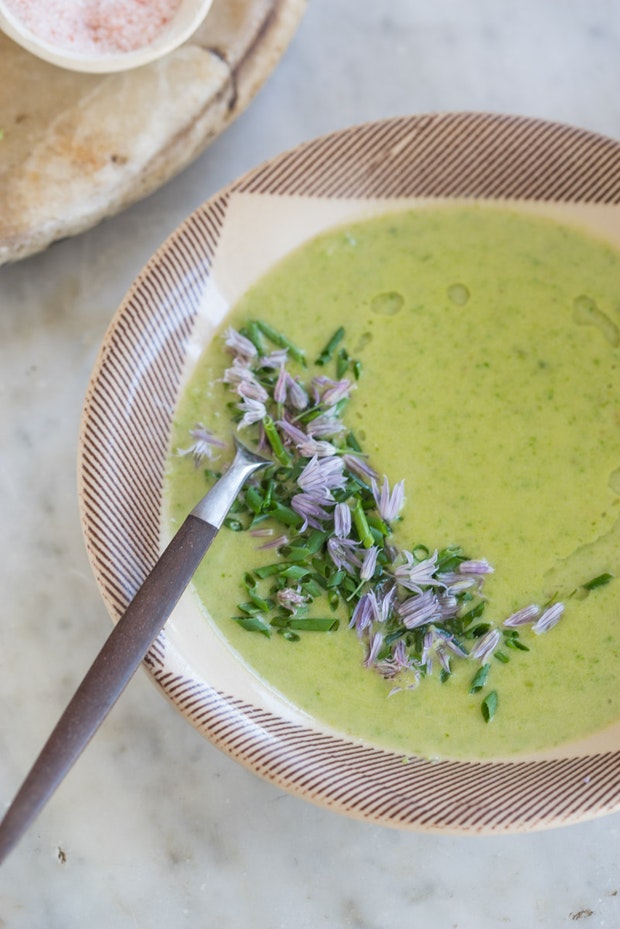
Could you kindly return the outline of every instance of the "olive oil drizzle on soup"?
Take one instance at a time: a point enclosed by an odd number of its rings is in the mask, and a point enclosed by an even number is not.
[[[479,700],[468,693],[474,668],[462,661],[445,684],[433,673],[415,689],[390,693],[393,684],[362,667],[363,651],[356,635],[342,623],[336,632],[304,634],[299,642],[249,633],[230,620],[244,596],[243,571],[274,559],[247,533],[222,531],[195,578],[195,589],[205,608],[205,621],[214,622],[245,663],[286,698],[343,733],[400,751],[432,757],[489,758],[542,749],[587,735],[620,719],[616,670],[620,652],[617,581],[574,597],[572,593],[601,573],[620,574],[620,410],[618,368],[620,357],[620,253],[577,230],[508,210],[481,205],[412,211],[382,216],[322,235],[291,254],[253,287],[230,313],[221,330],[260,317],[287,334],[314,359],[336,327],[345,326],[347,347],[361,360],[364,369],[345,414],[378,474],[405,481],[406,501],[396,535],[402,547],[461,545],[472,558],[487,558],[495,572],[484,581],[488,615],[499,621],[530,602],[543,603],[555,595],[567,605],[561,622],[545,635],[521,634],[529,649],[504,664],[490,660],[500,708],[490,724],[482,722]],[[228,362],[221,332],[209,345],[177,409],[166,490],[170,525],[177,526],[206,488],[204,472],[176,450],[187,447],[189,430],[201,421],[227,441],[231,432],[228,391],[220,379]]]

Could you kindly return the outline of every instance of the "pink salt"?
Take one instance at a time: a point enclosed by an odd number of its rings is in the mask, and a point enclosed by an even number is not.
[[[147,45],[154,41],[173,17],[182,0],[7,0],[8,9],[28,28],[31,33],[47,43],[78,54],[106,54],[131,51]]]

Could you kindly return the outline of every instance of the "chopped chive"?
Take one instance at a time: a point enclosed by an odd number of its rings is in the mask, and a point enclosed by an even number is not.
[[[318,530],[313,530],[306,539],[306,546],[310,553],[314,555],[320,550],[323,544],[327,541],[331,533]]]
[[[473,620],[478,618],[483,614],[485,607],[485,601],[481,601],[473,607],[462,616],[461,619],[466,628]],[[480,624],[480,626],[485,626],[479,634],[482,634],[487,631],[489,627],[488,624]],[[475,630],[471,629],[471,634],[476,634]]]
[[[480,638],[491,630],[491,623],[480,623],[475,626],[467,631],[468,637],[473,638]]]
[[[269,515],[284,525],[292,527],[298,527],[302,524],[303,520],[292,508],[278,502],[272,502],[269,512]]]
[[[263,579],[277,575],[282,571],[282,563],[273,563],[275,564],[265,565],[254,570],[254,573],[258,578]]]
[[[247,615],[252,616],[265,612],[265,607],[259,607],[254,601],[250,601],[237,604],[237,609],[243,613]],[[267,605],[266,607],[267,611],[269,608]]]
[[[223,525],[230,530],[236,532],[243,531],[244,527],[243,523],[239,520],[232,517],[226,517],[223,522]]]
[[[346,578],[346,573],[342,570],[341,570],[334,573],[327,581],[327,588],[330,589],[339,586]]]
[[[302,562],[309,558],[311,553],[308,547],[288,547],[284,550],[281,551],[289,561],[298,562]]]
[[[481,710],[484,721],[488,723],[492,721],[497,710],[498,700],[497,692],[493,690],[486,696],[481,705]]]
[[[260,356],[266,353],[265,345],[259,328],[255,321],[250,320],[244,328],[240,330],[242,334],[246,336],[250,340],[257,350]]]
[[[336,374],[339,379],[343,377],[347,370],[349,366],[349,356],[345,349],[341,349],[338,353],[337,357],[336,368]]]
[[[329,407],[310,376],[305,384],[288,370],[282,373],[294,378],[297,394],[291,385],[275,400],[276,385],[281,379],[277,369],[292,360],[306,367],[305,354],[285,335],[262,320],[250,320],[239,333],[256,347],[259,357],[229,331],[226,344],[244,367],[244,384],[252,382],[261,398],[260,422],[252,422],[256,410],[236,399],[227,405],[232,422],[252,427],[254,442],[269,444],[274,462],[246,486],[227,515],[226,526],[237,531],[262,525],[265,520],[278,525],[279,540],[271,529],[256,536],[275,535],[263,547],[276,549],[276,561],[243,575],[246,601],[237,604],[239,615],[233,618],[241,627],[268,636],[276,633],[291,641],[299,641],[305,632],[334,630],[342,619],[370,648],[368,666],[390,676],[413,671],[422,678],[431,673],[429,655],[436,651],[440,661],[439,678],[443,684],[451,675],[451,664],[471,653],[477,660],[469,693],[487,692],[480,711],[488,723],[497,710],[497,693],[486,688],[493,657],[505,665],[514,656],[508,649],[528,651],[516,629],[499,628],[486,622],[482,575],[471,585],[467,575],[476,574],[476,562],[459,545],[447,545],[431,558],[436,547],[418,543],[407,551],[407,559],[392,535],[395,517],[384,515],[393,509],[376,499],[376,490],[370,477],[374,473],[354,464],[366,455],[356,436],[346,426],[343,417],[349,401],[347,396]],[[336,470],[317,484],[316,508],[306,520],[291,506],[293,496],[299,492],[299,479],[311,456],[325,454],[318,442],[324,438],[334,447],[327,451],[342,457]],[[440,621],[427,621],[408,630],[401,605],[420,584],[425,596],[438,585],[454,588],[445,598]],[[331,361],[337,377],[360,377],[362,366],[344,347],[345,329],[339,326],[314,361],[319,369]],[[346,527],[346,541],[339,552],[326,544],[334,534],[336,506],[344,504],[350,508],[353,531]],[[606,572],[592,579],[571,594],[577,598],[613,579]],[[287,439],[275,422],[286,421],[304,434],[307,442]],[[451,585],[447,575],[459,574],[463,561],[471,561],[462,584]],[[224,378],[231,390],[244,397],[234,378]],[[373,560],[361,562],[361,548],[372,550]],[[204,471],[207,481],[220,476],[214,471]],[[307,615],[312,609],[322,613],[316,617]],[[273,353],[272,345],[287,351]]]
[[[491,667],[489,663],[485,663],[480,668],[472,680],[469,691],[470,694],[474,694],[480,691],[485,685]]]
[[[352,510],[352,516],[360,541],[365,548],[369,548],[375,543],[362,505],[361,499],[357,497]]]
[[[269,627],[260,616],[241,616],[239,617],[233,617],[238,624],[247,631],[254,632],[259,632],[269,638],[271,634],[271,631]]]
[[[321,595],[323,589],[316,581],[313,577],[309,578],[305,578],[301,585],[301,590],[303,594],[312,598],[313,599]]]
[[[416,544],[412,549],[412,553],[416,561],[422,561],[426,559],[431,555],[430,550],[427,546],[420,544]]]
[[[324,366],[332,357],[334,351],[345,335],[345,329],[341,325],[335,332],[324,347],[315,361],[315,364],[319,366]]]
[[[329,594],[328,599],[328,603],[333,612],[338,608],[340,602],[340,598],[338,594],[334,591]]]
[[[601,574],[587,582],[582,585],[582,588],[589,591],[605,585],[609,583],[613,579],[613,575],[606,572]]]
[[[357,439],[352,431],[347,433],[346,441],[346,445],[354,451],[361,453],[362,449]]]
[[[291,463],[292,459],[290,455],[285,449],[274,422],[271,416],[265,416],[262,421],[266,437],[277,460],[284,466],[288,467]]]
[[[289,628],[304,631],[333,631],[337,629],[339,625],[339,619],[332,617],[314,617],[300,618],[292,617],[289,622]]]
[[[516,638],[512,637],[510,638],[506,638],[504,645],[510,648],[526,652],[530,650],[529,647],[522,642]]]
[[[250,485],[245,492],[245,500],[249,507],[256,516],[261,513],[264,501],[262,496],[256,488]]]
[[[439,552],[438,557],[437,568],[438,572],[448,572],[457,570],[460,564],[466,559],[462,549],[457,546],[451,546]]]
[[[298,580],[310,573],[310,569],[302,566],[293,564],[285,567],[279,572],[279,576],[290,579]]]
[[[253,589],[247,591],[251,601],[261,611],[265,613],[269,612],[273,608],[273,603],[266,600],[255,593]]]
[[[327,590],[327,583],[324,577],[318,572],[312,574],[309,583],[313,583],[319,586],[323,590]]]
[[[279,347],[287,349],[293,358],[305,367],[306,365],[305,353],[296,346],[290,339],[270,325],[262,320],[257,320],[256,325],[261,332],[274,344]]]

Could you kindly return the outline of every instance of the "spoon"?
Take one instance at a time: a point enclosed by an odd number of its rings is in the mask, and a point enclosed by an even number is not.
[[[271,462],[255,454],[235,440],[236,454],[229,468],[189,514],[113,629],[50,736],[0,823],[0,864],[4,860],[69,771],[120,696],[178,601],[220,528],[233,502],[248,477]]]

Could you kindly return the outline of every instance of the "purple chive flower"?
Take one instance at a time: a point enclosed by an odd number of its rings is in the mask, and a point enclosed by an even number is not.
[[[268,400],[268,394],[264,387],[258,382],[252,369],[245,362],[235,359],[232,366],[225,370],[222,380],[226,383],[240,395],[254,398],[263,401]]]
[[[252,360],[256,358],[258,353],[256,347],[250,340],[230,326],[226,331],[225,336],[225,346],[230,349],[235,356],[242,359]]]
[[[263,420],[267,414],[265,405],[262,401],[254,399],[250,397],[243,397],[242,402],[236,406],[241,410],[244,414],[242,419],[238,425],[238,429],[254,424]]]
[[[314,456],[299,475],[297,482],[302,491],[318,501],[329,501],[333,499],[332,490],[343,487],[345,483],[343,472],[343,463],[341,459],[333,456],[319,459],[318,456]]]
[[[292,406],[299,411],[304,410],[308,406],[309,400],[307,393],[300,383],[289,374],[288,376],[287,383],[288,396],[291,407]]]
[[[190,455],[193,457],[195,465],[198,467],[203,459],[212,460],[217,457],[216,450],[225,448],[226,444],[219,439],[200,422],[189,432],[190,437],[194,440],[191,446],[185,449],[179,449],[178,454],[182,456]]]
[[[425,633],[423,639],[423,646],[420,658],[422,665],[425,666],[427,673],[432,673],[432,658],[431,653],[435,645],[436,639],[437,638],[435,630],[431,626]]]
[[[346,453],[343,457],[343,461],[348,470],[365,480],[377,478],[377,472],[360,456],[350,453]]]
[[[352,524],[350,507],[345,503],[337,503],[333,510],[334,522],[334,533],[337,538],[343,539],[349,536]]]
[[[278,603],[292,614],[294,614],[298,611],[299,607],[303,605],[307,602],[308,598],[292,588],[284,588],[277,591],[276,596]]]
[[[376,505],[381,517],[389,523],[397,517],[404,503],[404,481],[399,481],[390,493],[389,481],[385,475],[381,490],[378,486],[377,483],[373,478],[371,486]]]
[[[284,365],[281,365],[276,383],[274,387],[273,396],[276,403],[283,404],[286,402],[287,390],[287,379],[288,373]]]
[[[284,404],[288,401],[293,408],[299,411],[304,410],[308,404],[308,396],[305,390],[298,381],[293,378],[282,364],[274,389],[274,399],[277,403]]]
[[[443,630],[440,629],[436,630],[438,635],[441,639],[442,648],[451,652],[455,655],[462,658],[468,657],[468,653],[460,643],[449,633]]]
[[[360,578],[365,581],[370,580],[373,576],[375,572],[379,550],[377,546],[372,546],[364,551],[360,572]]]
[[[475,646],[470,653],[471,658],[483,661],[493,653],[497,647],[501,639],[501,632],[497,629],[491,629],[477,641]]]
[[[306,493],[301,493],[293,496],[290,502],[292,508],[297,514],[303,518],[304,522],[300,530],[302,533],[308,525],[318,529],[322,529],[322,521],[330,520],[330,513],[326,510],[317,502],[316,498]]]
[[[289,543],[289,538],[284,534],[269,540],[257,547],[262,550],[277,549]]]
[[[349,626],[351,628],[355,628],[359,636],[373,623],[385,623],[389,618],[393,603],[395,591],[393,588],[383,595],[377,593],[374,589],[368,591],[361,596],[353,612]]]
[[[411,670],[413,666],[412,660],[408,653],[404,642],[400,639],[394,647],[390,656],[384,659],[376,664],[376,670],[380,672],[383,677],[387,679],[391,679],[404,672]]]
[[[342,400],[348,398],[351,390],[354,386],[350,380],[346,378],[336,381],[324,376],[317,376],[312,379],[312,387],[316,405],[320,403],[327,407],[333,407]]]
[[[365,667],[369,667],[375,664],[378,655],[383,644],[383,636],[381,632],[375,631],[370,639],[367,655],[363,663]]]
[[[334,564],[338,570],[344,569],[350,574],[355,574],[361,563],[356,553],[359,543],[353,540],[344,538],[338,538],[333,536],[327,540],[327,550]]]
[[[459,608],[459,601],[451,593],[445,592],[437,595],[437,601],[440,614],[440,620],[444,621],[455,618]]]
[[[320,458],[332,456],[336,453],[336,449],[331,443],[321,440],[317,440],[306,434],[303,430],[286,420],[279,420],[276,424],[284,435],[285,439],[292,440],[296,448],[303,457],[311,458],[315,456]]]
[[[482,575],[486,575],[494,572],[493,567],[484,559],[479,559],[477,560],[467,560],[460,563],[458,567],[458,573],[462,575],[473,575],[477,576]]]
[[[448,655],[446,650],[442,643],[438,643],[436,647],[436,654],[442,668],[447,674],[451,674],[451,664],[450,655]]]
[[[448,642],[444,633],[432,627],[426,631],[423,640],[423,647],[420,660],[425,669],[427,674],[432,674],[434,661],[436,657],[442,669],[447,673],[451,673],[451,665]],[[455,652],[455,654],[461,654],[461,652]]]
[[[533,632],[537,634],[541,634],[553,628],[559,621],[563,613],[565,608],[563,603],[556,603],[546,609],[532,628]]]
[[[235,358],[233,364],[225,370],[222,378],[223,382],[236,389],[242,381],[252,381],[256,379],[254,373],[247,363]]]
[[[535,604],[531,604],[522,608],[503,621],[503,625],[510,628],[518,627],[524,625],[534,622],[538,617],[540,613],[540,607]]]
[[[436,586],[444,586],[441,581],[436,578],[435,573],[437,562],[437,550],[427,559],[417,562],[411,552],[404,550],[402,554],[407,562],[392,569],[393,576],[402,587],[420,594],[423,587]]]
[[[294,424],[285,419],[281,419],[276,422],[276,424],[280,430],[284,433],[285,438],[292,440],[297,445],[301,444],[309,438],[304,431]]]
[[[356,605],[353,611],[349,625],[349,628],[355,628],[359,637],[371,625],[375,617],[375,611],[373,603],[374,591],[369,591],[361,596]]]
[[[275,350],[266,356],[262,356],[259,361],[257,367],[264,369],[277,369],[285,365],[288,359],[288,350],[284,348],[282,349]]]
[[[419,627],[440,619],[441,612],[437,596],[432,590],[427,590],[422,593],[417,593],[401,602],[396,607],[398,613],[402,621],[406,628],[411,629]]]
[[[312,420],[308,424],[308,434],[313,437],[326,438],[332,438],[337,437],[348,431],[346,425],[340,421],[334,410],[330,410]]]
[[[437,579],[440,583],[451,594],[457,594],[462,593],[474,587],[481,588],[482,584],[482,576],[466,575],[462,575],[457,572],[441,572],[436,575]]]
[[[258,401],[264,404],[269,398],[269,394],[261,384],[254,379],[244,379],[237,385],[237,393],[244,399],[246,398]]]
[[[297,446],[300,453],[303,457],[316,457],[321,458],[330,457],[336,454],[336,448],[329,442],[322,440],[316,440],[308,436],[307,439]]]

